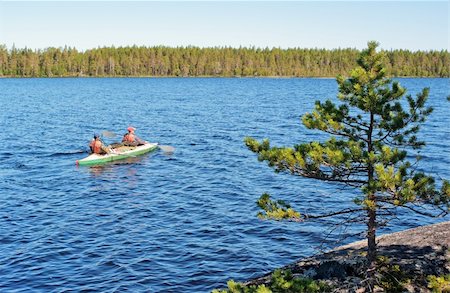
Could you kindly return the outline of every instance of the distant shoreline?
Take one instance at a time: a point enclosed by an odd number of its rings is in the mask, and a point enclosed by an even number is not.
[[[244,48],[219,47],[215,48],[181,47],[167,47],[163,46],[149,47],[104,47],[81,51],[70,47],[36,50],[25,48],[14,48],[8,49],[0,44],[0,76],[20,77],[137,77],[256,77],[282,78],[287,77],[314,77],[333,78],[339,75],[345,76],[357,65],[356,61],[361,51],[348,48],[330,49],[317,49]],[[384,51],[384,61],[387,76],[422,77],[450,77],[450,69],[447,65],[450,61],[450,52],[445,50],[435,51],[390,50]]]

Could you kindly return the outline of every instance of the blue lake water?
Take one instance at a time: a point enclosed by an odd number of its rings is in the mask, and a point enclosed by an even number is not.
[[[335,79],[267,79],[163,78],[67,79],[0,79],[0,292],[54,291],[155,292],[208,292],[217,287],[223,287],[230,278],[240,281],[257,276],[302,257],[312,255],[333,226],[333,221],[298,223],[283,223],[258,220],[255,202],[263,192],[285,199],[302,211],[306,208],[310,212],[352,207],[353,192],[332,185],[282,174],[276,174],[244,146],[243,137],[270,138],[276,145],[288,145],[318,139],[318,134],[306,130],[300,123],[300,115],[313,109],[315,100],[336,97],[337,87]],[[445,99],[450,93],[449,79],[399,79],[413,96],[424,87],[431,87],[429,104],[436,108],[420,134],[428,140],[420,166],[438,177],[449,178],[450,149],[449,144],[450,131],[449,104]],[[160,151],[122,163],[100,167],[76,167],[75,161],[86,156],[87,145],[93,133],[107,130],[123,134],[128,125],[134,125],[140,138],[177,148],[172,156]],[[402,212],[381,233],[391,232],[449,219],[431,219]],[[330,245],[342,235],[349,236],[341,244],[361,239],[350,234],[361,231],[361,226],[331,233],[326,243]]]

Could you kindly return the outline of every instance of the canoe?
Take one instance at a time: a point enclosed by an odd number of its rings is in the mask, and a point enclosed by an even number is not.
[[[76,164],[81,166],[94,165],[102,164],[125,159],[138,156],[155,150],[159,147],[157,143],[146,143],[146,144],[134,147],[132,146],[122,146],[115,148],[113,153],[101,155],[97,154],[92,154],[85,158],[80,160],[76,160]]]

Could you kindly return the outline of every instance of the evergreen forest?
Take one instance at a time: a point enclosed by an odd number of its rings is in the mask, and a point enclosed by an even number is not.
[[[227,47],[215,47],[203,48],[191,46],[179,47],[156,46],[152,47],[137,46],[119,47],[104,47],[81,51],[71,47],[57,48],[52,47],[44,49],[17,48],[13,46],[10,50],[4,45],[0,45],[0,77],[139,77],[143,76],[156,77],[333,77],[347,73],[356,65],[356,60],[361,51],[355,49],[347,48],[331,49],[313,49],[293,48],[289,49],[244,47],[237,48]],[[450,77],[450,54],[447,50],[429,51],[389,50],[384,52],[387,59],[385,62],[388,75],[398,77]]]

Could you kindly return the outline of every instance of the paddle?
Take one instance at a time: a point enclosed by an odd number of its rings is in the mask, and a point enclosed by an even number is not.
[[[104,131],[103,130],[102,135],[109,138],[113,138],[119,135],[116,134],[116,133],[108,131]]]
[[[173,153],[175,149],[173,146],[165,145],[158,145],[159,148],[166,153]]]
[[[176,149],[172,146],[166,145],[158,145],[159,148],[166,153],[173,153],[175,150]],[[102,135],[109,138],[113,138],[119,136],[119,135],[113,132],[105,130],[105,131],[102,132]]]

